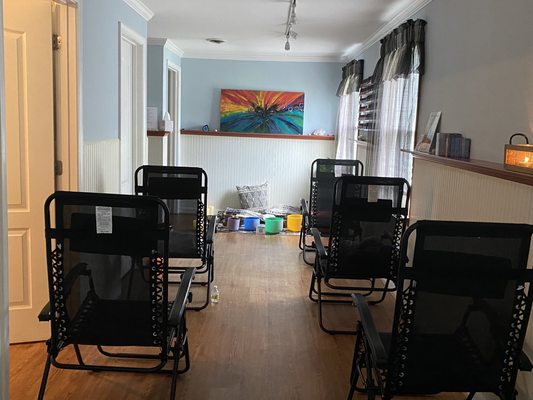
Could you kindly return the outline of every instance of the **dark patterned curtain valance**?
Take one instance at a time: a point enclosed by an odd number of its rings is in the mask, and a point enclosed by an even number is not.
[[[343,96],[351,93],[358,92],[363,76],[364,60],[352,60],[342,68],[342,79],[339,85],[337,92],[337,96]]]
[[[373,82],[380,82],[407,76],[411,73],[417,73],[422,76],[424,72],[424,60],[425,56],[424,47],[424,41],[426,21],[420,19],[415,21],[409,20],[395,29],[381,40],[381,51],[380,58],[373,73]],[[384,69],[385,59],[391,57],[391,62],[387,63],[387,67]],[[415,51],[420,60],[415,60],[413,56]]]

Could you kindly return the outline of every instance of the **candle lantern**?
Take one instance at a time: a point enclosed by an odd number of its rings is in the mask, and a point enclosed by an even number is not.
[[[533,174],[533,145],[529,144],[527,136],[521,133],[517,133],[511,136],[508,144],[505,145],[504,166],[507,169],[524,173]],[[527,144],[513,144],[513,137],[520,136],[524,138]]]

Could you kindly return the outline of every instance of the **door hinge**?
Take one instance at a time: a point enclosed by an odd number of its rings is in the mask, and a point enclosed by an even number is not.
[[[54,168],[55,170],[55,175],[57,176],[61,176],[63,173],[63,165],[62,161],[56,159]]]
[[[62,42],[62,38],[60,35],[54,34],[52,36],[52,44],[53,50],[60,50],[61,48]]]

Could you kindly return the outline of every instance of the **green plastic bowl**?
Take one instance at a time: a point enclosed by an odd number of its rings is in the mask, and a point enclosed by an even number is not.
[[[265,221],[265,233],[268,234],[276,234],[280,233],[283,229],[283,218],[279,217],[275,217],[271,218],[266,218]]]

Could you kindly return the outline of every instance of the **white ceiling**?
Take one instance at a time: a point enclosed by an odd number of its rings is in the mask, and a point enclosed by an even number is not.
[[[236,59],[307,60],[340,61],[356,53],[358,48],[374,34],[421,0],[296,0],[296,10],[297,22],[293,29],[298,33],[298,38],[291,41],[291,51],[284,51],[286,22],[289,6],[289,0],[143,0],[143,3],[155,14],[148,24],[148,35],[152,38],[169,38],[184,52],[184,57],[232,58]],[[219,45],[207,42],[205,38],[221,38],[227,42]]]

